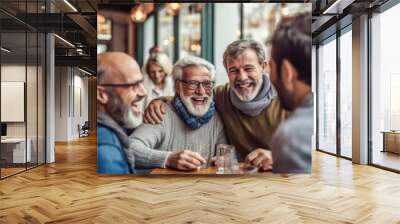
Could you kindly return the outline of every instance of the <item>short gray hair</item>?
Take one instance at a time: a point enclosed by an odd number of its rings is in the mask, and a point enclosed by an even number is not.
[[[237,40],[228,45],[223,55],[223,63],[226,70],[227,68],[227,60],[230,58],[234,59],[236,58],[243,53],[246,49],[250,49],[254,51],[256,53],[259,63],[262,64],[266,59],[266,53],[262,44],[254,40]]]
[[[206,68],[209,72],[211,80],[215,80],[215,75],[216,73],[214,65],[202,58],[193,56],[188,56],[178,61],[174,66],[172,72],[173,77],[175,81],[177,80],[181,80],[183,75],[183,70],[187,67],[196,65],[197,66],[202,66]]]

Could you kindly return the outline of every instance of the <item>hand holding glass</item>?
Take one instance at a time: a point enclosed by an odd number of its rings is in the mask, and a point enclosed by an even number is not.
[[[212,157],[210,145],[208,144],[196,143],[198,144],[189,144],[189,150],[196,152],[202,157],[203,157],[206,162],[207,163],[205,163],[198,167],[198,169],[207,169],[209,166],[211,158]]]

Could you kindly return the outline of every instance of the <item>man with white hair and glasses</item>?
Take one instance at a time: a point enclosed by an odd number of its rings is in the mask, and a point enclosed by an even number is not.
[[[175,83],[175,96],[166,106],[165,116],[162,122],[154,125],[150,124],[143,124],[136,129],[131,136],[131,146],[126,151],[129,162],[140,168],[153,168],[157,167],[164,168],[172,168],[180,170],[193,170],[207,164],[208,162],[204,155],[205,150],[209,156],[208,159],[215,154],[217,144],[226,143],[223,125],[216,111],[215,104],[213,100],[213,89],[215,77],[215,69],[212,64],[201,58],[190,56],[182,59],[175,64],[172,73]]]

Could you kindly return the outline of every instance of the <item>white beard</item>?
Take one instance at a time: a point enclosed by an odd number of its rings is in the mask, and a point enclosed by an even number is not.
[[[135,113],[130,109],[132,108],[125,108],[124,114],[122,119],[124,124],[124,128],[131,129],[133,129],[141,125],[143,121],[143,117],[142,114],[135,115]]]
[[[192,100],[191,102],[191,97],[195,97],[193,95],[191,96],[184,96],[182,89],[181,90],[179,96],[181,100],[190,114],[194,116],[200,117],[207,113],[208,110],[212,101],[213,95],[209,96],[205,94],[198,97],[206,97],[208,98],[206,104],[197,106],[193,105]]]
[[[122,101],[119,97],[119,96],[111,92],[112,101],[107,106],[109,110],[110,115],[112,116],[114,120],[124,128],[130,129],[134,129],[135,128],[142,124],[143,118],[143,117],[142,113],[138,114],[136,114],[133,112],[131,107],[129,106],[124,105]]]

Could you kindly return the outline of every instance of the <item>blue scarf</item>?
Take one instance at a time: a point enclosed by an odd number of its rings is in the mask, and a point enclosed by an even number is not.
[[[197,129],[208,122],[213,116],[215,112],[215,104],[213,100],[210,105],[208,110],[203,116],[199,117],[192,115],[188,112],[185,106],[181,100],[178,96],[175,96],[172,102],[172,104],[175,109],[180,117],[185,123],[187,125],[192,129]]]

